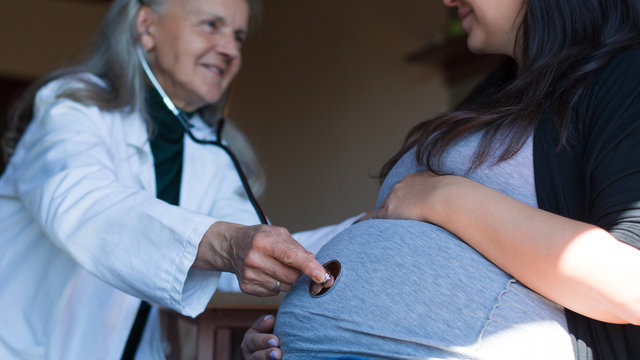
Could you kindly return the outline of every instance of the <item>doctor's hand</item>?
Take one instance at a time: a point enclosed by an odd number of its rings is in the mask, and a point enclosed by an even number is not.
[[[285,228],[267,225],[246,226],[227,222],[216,222],[206,232],[199,246],[193,267],[199,269],[231,272],[236,274],[241,290],[248,294],[259,296],[271,296],[276,295],[281,291],[288,291],[302,273],[310,277],[313,281],[321,282],[325,281],[325,270],[312,253],[305,250],[290,234]]]
[[[282,354],[279,348],[279,338],[272,334],[275,322],[275,317],[271,315],[267,315],[258,319],[244,335],[241,347],[243,354],[245,360],[277,360],[282,358]]]

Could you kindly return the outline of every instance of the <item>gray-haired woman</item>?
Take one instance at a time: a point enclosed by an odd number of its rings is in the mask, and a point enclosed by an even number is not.
[[[288,290],[302,272],[321,282],[325,275],[323,267],[285,229],[261,224],[245,194],[233,162],[223,149],[205,144],[218,141],[235,149],[250,181],[260,189],[260,172],[245,139],[231,126],[226,126],[221,139],[219,103],[240,67],[242,43],[247,35],[249,19],[257,4],[252,0],[115,0],[106,16],[91,54],[78,66],[57,71],[43,79],[16,104],[3,145],[8,164],[0,183],[0,359],[115,359],[122,356],[135,318],[143,324],[137,354],[138,358],[163,358],[155,310],[146,318],[141,299],[193,316],[202,312],[217,286],[220,272],[235,272],[242,290],[253,295],[272,295]]]

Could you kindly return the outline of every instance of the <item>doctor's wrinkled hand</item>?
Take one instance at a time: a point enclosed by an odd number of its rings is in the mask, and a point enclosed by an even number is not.
[[[273,296],[281,292],[290,290],[293,283],[300,277],[301,272],[317,282],[323,282],[325,278],[325,270],[312,253],[305,250],[290,234],[288,230],[282,227],[263,225],[247,226],[225,222],[216,222],[206,232],[199,246],[193,267],[197,269],[219,271],[227,271],[236,274],[241,290],[248,294],[259,296]]]

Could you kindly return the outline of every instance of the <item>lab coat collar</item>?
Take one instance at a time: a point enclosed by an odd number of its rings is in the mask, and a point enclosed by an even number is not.
[[[204,140],[216,140],[216,136],[215,131],[212,127],[205,123],[201,116],[197,114],[190,119],[191,131],[195,137]]]
[[[125,139],[127,145],[132,146],[139,149],[144,148],[149,142],[149,132],[146,120],[142,117],[140,113],[136,111],[128,114],[124,117],[123,122],[124,131]]]
[[[143,188],[150,192],[155,194],[155,171],[153,167],[153,157],[151,153],[148,128],[147,123],[139,111],[126,114],[119,114],[122,116],[123,132],[127,146],[134,150],[130,154],[129,161],[133,168],[146,169],[138,173],[138,180]],[[191,118],[190,124],[193,126],[190,129],[196,138],[207,140],[212,140],[216,139],[215,131],[203,121],[200,115],[196,115]],[[185,153],[191,153],[193,146],[198,147],[202,145],[185,140]],[[190,177],[183,173],[183,184]],[[181,191],[181,199],[186,196],[186,192]],[[185,139],[189,136],[185,134]]]

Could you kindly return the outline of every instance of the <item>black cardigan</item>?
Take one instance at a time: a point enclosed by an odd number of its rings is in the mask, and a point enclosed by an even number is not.
[[[558,149],[558,133],[552,123],[552,115],[546,112],[535,132],[534,139],[534,167],[537,198],[539,208],[573,219],[596,225],[608,231],[619,240],[640,249],[640,50],[633,50],[618,55],[592,78],[585,96],[581,98],[575,114],[567,147]],[[595,321],[566,309],[567,320],[574,344],[577,359],[640,359],[640,327],[629,325],[617,325]]]

